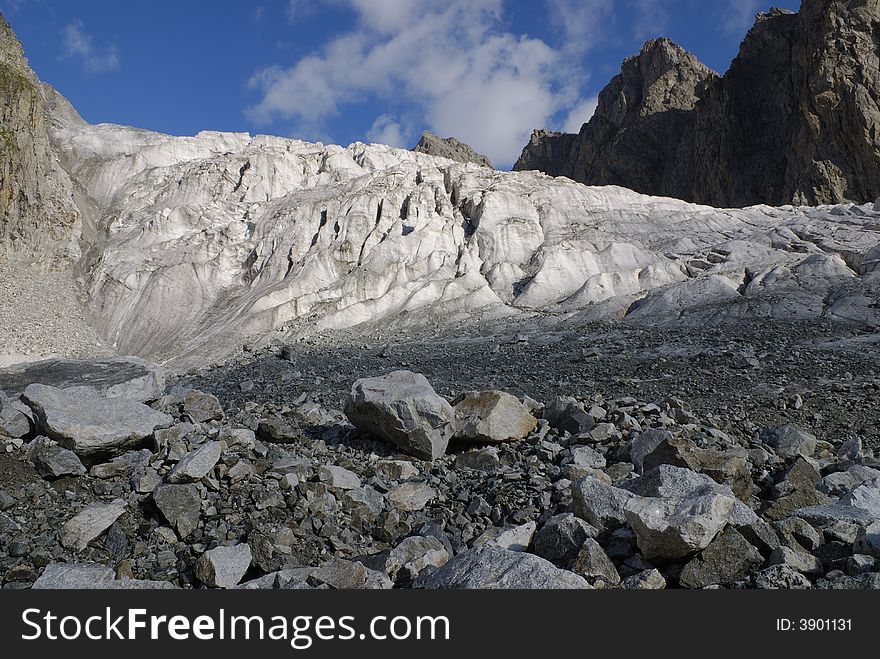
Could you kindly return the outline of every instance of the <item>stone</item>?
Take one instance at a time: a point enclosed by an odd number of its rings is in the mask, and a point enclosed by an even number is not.
[[[871,556],[880,559],[880,519],[859,530],[857,537],[853,545],[854,551],[860,554]]]
[[[217,441],[209,441],[198,448],[187,453],[177,464],[167,476],[168,483],[177,484],[197,482],[210,474],[220,459],[221,455],[221,443]]]
[[[768,565],[785,565],[803,574],[810,576],[821,576],[824,572],[821,561],[819,559],[803,550],[798,550],[783,546],[776,549],[770,556],[768,560]]]
[[[405,512],[412,512],[424,509],[427,504],[437,496],[437,492],[431,487],[422,483],[415,483],[409,482],[398,486],[389,492],[386,499],[398,510]]]
[[[385,376],[358,380],[353,386],[345,411],[350,420],[360,431],[391,443],[410,455],[425,460],[435,460],[444,455],[450,439],[454,431],[454,411],[451,405],[437,394],[424,376],[407,371],[397,371]]]
[[[111,527],[126,510],[126,503],[121,499],[117,499],[108,504],[97,502],[86,507],[65,523],[61,530],[60,543],[66,548],[79,552],[83,551],[91,541],[97,538],[105,531]]]
[[[326,561],[310,575],[310,579],[326,584],[336,590],[349,590],[364,589],[367,579],[367,570],[363,564],[333,557]]]
[[[792,459],[800,456],[809,457],[815,452],[817,445],[816,437],[792,425],[761,429],[760,439],[765,445],[770,446],[781,458]]]
[[[471,163],[492,169],[495,169],[488,157],[478,154],[468,145],[454,138],[441,138],[428,131],[423,131],[419,142],[412,150],[416,152],[464,163]]]
[[[53,563],[46,566],[39,578],[34,583],[32,588],[36,590],[48,589],[55,590],[88,590],[99,589],[109,586],[116,578],[114,571],[107,566],[91,563],[82,564],[72,563],[61,564]]]
[[[873,515],[876,519],[880,519],[880,477],[875,479],[861,483],[850,492],[843,496],[838,503],[847,505],[864,510]]]
[[[492,446],[479,449],[474,449],[457,454],[455,458],[454,467],[456,470],[463,469],[471,469],[488,473],[493,473],[501,467],[498,450]]]
[[[107,479],[130,476],[133,472],[142,470],[149,464],[153,456],[152,452],[148,449],[144,449],[140,451],[128,452],[108,462],[95,465],[88,471],[93,478]]]
[[[417,476],[421,473],[419,469],[410,462],[402,460],[382,460],[376,463],[374,470],[375,474],[390,481],[405,481],[413,478]]]
[[[707,489],[694,491],[689,497],[682,499],[669,499],[634,497],[627,502],[625,509],[626,520],[636,534],[637,543],[645,558],[669,561],[678,560],[707,547],[728,522],[737,500],[731,495],[720,494]]]
[[[4,491],[0,490],[0,511],[4,511],[8,510],[12,508],[16,505],[18,501],[15,497]]]
[[[246,542],[230,547],[220,546],[204,553],[195,564],[195,576],[204,584],[211,587],[229,589],[239,584],[250,567],[252,559],[251,547]]]
[[[502,527],[490,527],[474,541],[474,547],[486,546],[513,551],[527,551],[531,543],[537,527],[537,522],[531,521],[518,526],[508,525]]]
[[[455,433],[452,441],[462,442],[494,444],[521,440],[531,433],[537,426],[537,420],[531,413],[515,396],[501,391],[464,392],[455,402]]]
[[[4,392],[0,390],[0,436],[4,436],[12,438],[23,438],[31,434],[33,430],[32,412],[24,404],[17,400],[6,398]]]
[[[196,390],[193,390],[186,394],[181,407],[183,413],[194,423],[201,423],[216,420],[222,420],[224,416],[223,408],[216,396]]]
[[[812,583],[802,574],[789,565],[777,564],[764,569],[755,574],[753,578],[754,588],[760,589],[796,590],[809,589],[813,588]]]
[[[582,576],[592,583],[599,579],[610,585],[616,585],[620,583],[621,579],[616,567],[602,548],[593,538],[587,538],[581,547],[571,567],[571,571]]]
[[[584,543],[589,538],[596,538],[599,534],[598,530],[572,513],[562,513],[551,518],[538,530],[534,537],[533,546],[534,553],[559,566],[568,567],[573,562]]]
[[[817,531],[814,527],[804,520],[797,517],[791,517],[775,522],[773,525],[779,535],[784,539],[784,543],[789,547],[794,549],[803,548],[809,551],[815,550],[824,543],[823,535]]]
[[[261,419],[258,424],[256,435],[261,441],[277,444],[290,444],[304,442],[305,438],[302,431],[297,427],[282,419],[274,418],[269,419]]]
[[[571,398],[559,397],[553,400],[544,410],[543,416],[549,423],[551,427],[563,432],[567,432],[574,436],[588,433],[596,426],[595,419],[585,411],[583,404]]]
[[[230,449],[243,449],[248,450],[255,448],[256,436],[253,430],[242,428],[229,428],[225,427],[221,429],[217,439],[224,444]]]
[[[666,588],[667,582],[661,573],[656,569],[649,569],[626,578],[620,584],[620,588],[630,590],[662,590]]]
[[[59,478],[63,476],[81,476],[86,474],[86,469],[76,454],[69,450],[65,449],[44,437],[38,437],[28,444],[27,455],[29,460],[34,466],[39,474],[45,478]]]
[[[329,487],[344,490],[353,490],[361,487],[361,481],[358,475],[342,467],[333,465],[325,465],[318,468],[318,475],[320,482],[324,483]]]
[[[446,564],[451,557],[450,553],[437,538],[429,536],[410,536],[401,542],[389,552],[387,558],[381,568],[396,584],[407,584],[418,577],[426,568],[439,568]]]
[[[526,589],[530,590],[545,589],[590,589],[588,582],[579,575],[558,568],[548,561],[528,553],[510,551],[488,547],[470,549],[459,554],[433,573],[425,582],[425,586],[430,589]]]
[[[108,398],[87,387],[75,387],[63,390],[44,385],[37,384],[26,387],[24,399],[34,412],[38,431],[76,453],[80,457],[118,455],[139,445],[152,435],[157,428],[170,426],[174,421],[170,416],[154,410],[139,402],[123,398]]]
[[[163,485],[156,488],[153,492],[153,499],[157,507],[168,522],[175,528],[182,538],[186,538],[198,527],[201,513],[201,498],[197,487],[192,484],[183,484],[181,485]]]
[[[662,443],[671,439],[673,435],[668,431],[651,428],[640,433],[628,444],[630,459],[636,470],[640,474],[644,472],[644,462],[645,458],[653,453]]]
[[[128,356],[81,360],[51,359],[29,363],[0,370],[0,388],[11,397],[16,397],[24,393],[28,385],[41,384],[64,390],[81,387],[91,387],[104,397],[128,399],[139,402],[148,402],[161,398],[165,391],[165,372],[163,366],[135,357]]]
[[[572,486],[572,504],[574,514],[600,530],[610,530],[623,525],[626,521],[626,506],[634,495],[626,490],[614,487],[592,477],[588,477],[575,482]]]
[[[8,515],[0,513],[0,533],[10,535],[18,532],[21,530],[19,525],[11,518]]]
[[[819,528],[831,525],[838,522],[851,522],[863,526],[870,524],[876,518],[870,513],[860,508],[838,503],[824,505],[812,506],[796,509],[789,514],[798,517]]]
[[[679,579],[679,584],[687,588],[699,589],[715,585],[728,585],[746,578],[764,565],[764,559],[755,547],[750,544],[735,528],[728,526],[702,551],[684,566]]]

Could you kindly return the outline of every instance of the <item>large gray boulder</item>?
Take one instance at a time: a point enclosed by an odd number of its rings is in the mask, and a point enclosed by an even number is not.
[[[86,473],[86,469],[76,454],[71,451],[60,446],[55,442],[44,437],[37,437],[27,445],[28,460],[32,463],[40,475],[47,479],[59,478],[65,476],[81,476]]]
[[[157,411],[137,401],[126,398],[110,398],[89,387],[75,387],[63,390],[52,386],[34,384],[25,388],[24,399],[34,413],[38,431],[73,451],[81,457],[118,455],[138,446],[153,434],[156,429],[169,426],[173,423],[172,417]]]
[[[521,440],[534,430],[537,425],[537,420],[523,404],[513,395],[499,391],[464,392],[457,400],[455,407],[455,441],[491,444]]]
[[[217,441],[209,441],[198,448],[188,453],[183,457],[169,474],[167,479],[169,483],[176,484],[197,482],[209,474],[217,464],[221,456],[221,443]]]
[[[197,486],[193,484],[173,484],[158,486],[153,493],[153,501],[165,518],[177,531],[183,539],[195,530],[199,523],[201,511],[201,499]]]
[[[584,578],[572,572],[560,569],[548,561],[531,554],[487,547],[481,547],[468,550],[458,555],[432,574],[425,582],[426,588],[435,589],[588,589],[591,587]]]
[[[42,574],[33,584],[32,588],[36,590],[46,589],[51,590],[84,590],[103,589],[115,580],[115,572],[110,568],[103,565],[92,563],[81,564],[77,563],[63,564],[54,563],[46,566]]]
[[[21,395],[30,384],[42,384],[61,389],[88,386],[109,398],[124,398],[145,402],[159,399],[165,393],[165,373],[162,366],[136,357],[118,357],[112,358],[85,360],[52,359],[0,370],[0,388],[13,398]]]
[[[434,460],[444,455],[454,428],[454,411],[450,403],[438,395],[424,376],[408,371],[396,371],[385,376],[358,380],[353,386],[344,410],[350,421],[361,431],[393,444],[407,453],[424,460]]]
[[[251,565],[252,553],[249,544],[240,544],[230,547],[218,547],[203,554],[196,563],[195,572],[198,579],[208,586],[220,588],[231,588],[238,585]]]
[[[682,499],[666,499],[635,496],[627,502],[625,510],[626,520],[635,533],[638,546],[648,560],[674,561],[706,548],[730,520],[738,502],[733,495],[721,493],[713,488],[708,487],[696,491]]]

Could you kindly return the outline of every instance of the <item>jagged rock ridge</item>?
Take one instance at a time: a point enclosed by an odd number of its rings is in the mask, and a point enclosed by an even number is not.
[[[880,5],[876,0],[804,0],[799,14],[777,9],[759,15],[726,76],[716,77],[692,57],[666,40],[650,42],[638,57],[625,61],[622,72],[602,93],[596,114],[577,136],[535,134],[514,169],[536,169],[589,184],[620,184],[644,193],[665,195],[721,207],[739,207],[762,203],[773,205],[866,202],[880,196],[880,43],[877,39]]]
[[[491,160],[486,156],[479,154],[470,146],[452,137],[446,138],[441,138],[428,131],[424,131],[418,144],[413,148],[414,152],[440,157],[459,162],[477,164],[494,169]]]

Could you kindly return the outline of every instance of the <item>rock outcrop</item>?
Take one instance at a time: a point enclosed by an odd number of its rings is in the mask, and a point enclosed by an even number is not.
[[[470,146],[452,137],[446,138],[441,138],[428,131],[424,131],[419,142],[412,150],[417,153],[444,158],[458,162],[475,164],[494,169],[492,162],[487,156],[479,154]]]
[[[799,14],[777,9],[759,15],[727,74],[718,78],[691,56],[667,40],[649,42],[639,56],[625,61],[622,71],[602,92],[596,114],[577,136],[535,133],[514,170],[538,169],[554,176],[562,175],[590,185],[619,184],[646,194],[669,196],[720,207],[797,204],[808,205],[871,201],[880,195],[880,48],[876,36],[880,2],[844,0],[804,0]]]
[[[45,113],[45,90],[25,60],[23,49],[5,19],[0,14],[0,258],[39,258],[48,269],[78,255],[77,239],[80,232],[80,214],[73,200],[73,185],[59,164],[48,137]]]

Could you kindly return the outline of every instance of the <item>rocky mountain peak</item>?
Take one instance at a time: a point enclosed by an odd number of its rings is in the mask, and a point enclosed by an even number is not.
[[[600,94],[598,110],[578,136],[546,135],[529,143],[514,170],[539,169],[551,175],[564,175],[590,185],[618,184],[646,194],[670,196],[715,206],[733,206],[867,202],[880,195],[880,44],[876,35],[880,17],[879,0],[804,0],[799,13],[777,8],[758,15],[729,71],[721,78],[667,38],[648,42],[639,55],[626,59],[620,72]]]
[[[473,148],[453,137],[442,138],[428,131],[424,131],[419,142],[412,150],[415,152],[433,156],[441,157],[459,162],[476,164],[494,169],[493,165],[488,157],[477,153]]]

